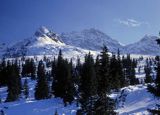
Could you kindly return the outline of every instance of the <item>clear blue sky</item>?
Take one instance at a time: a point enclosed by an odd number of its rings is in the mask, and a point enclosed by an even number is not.
[[[0,0],[0,42],[6,42],[4,41],[10,42],[20,40],[31,36],[38,27],[44,25],[56,32],[59,33],[63,32],[78,31],[88,28],[95,28],[101,30],[113,38],[116,39],[122,43],[126,44],[135,42],[142,38],[145,34],[158,35],[160,28],[160,0]]]

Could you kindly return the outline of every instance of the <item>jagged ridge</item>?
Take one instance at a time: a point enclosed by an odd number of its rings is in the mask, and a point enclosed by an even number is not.
[[[108,47],[110,52],[117,52],[118,49],[120,49],[121,53],[127,54],[128,53],[133,54],[154,55],[159,55],[160,53],[160,48],[157,44],[155,40],[159,38],[155,36],[147,36],[149,35],[144,36],[141,40],[133,44],[131,44],[124,46],[122,45],[117,41],[113,39],[104,33],[96,29],[90,28],[92,29],[86,29],[80,32],[63,33],[59,35],[43,26],[42,25],[35,33],[32,37],[26,39],[16,43],[16,44],[8,48],[6,48],[5,53],[3,53],[4,56],[9,57],[14,57],[26,55],[57,55],[60,48],[61,49],[70,57],[75,55],[75,56],[87,53],[89,52],[89,50],[99,51],[103,45],[103,44],[107,46]]]
[[[34,55],[57,55],[59,51],[60,48],[64,53],[65,54],[69,57],[71,57],[75,55],[83,55],[87,53],[89,51],[80,48],[68,45],[67,45],[59,39],[59,36],[55,33],[49,30],[45,27],[40,27],[35,33],[32,37],[28,38],[17,43],[11,47],[7,49],[6,54],[5,52],[4,56],[9,57],[29,56]]]

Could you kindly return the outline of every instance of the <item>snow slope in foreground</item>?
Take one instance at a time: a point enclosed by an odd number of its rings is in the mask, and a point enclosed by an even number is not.
[[[78,108],[75,103],[66,107],[64,107],[63,102],[62,100],[58,98],[54,98],[45,100],[42,100],[38,101],[34,100],[34,93],[35,81],[33,81],[29,80],[29,90],[30,92],[29,99],[25,100],[26,99],[20,99],[19,101],[7,103],[1,103],[0,105],[0,109],[2,109],[5,111],[6,115],[53,115],[55,111],[56,109],[60,115],[76,115],[76,111]],[[147,115],[149,114],[147,111],[148,108],[153,108],[158,100],[153,97],[152,94],[148,93],[146,88],[147,87],[142,85],[139,85],[135,86],[131,86],[120,89],[122,90],[117,94],[110,95],[113,97],[118,99],[119,104],[117,105],[117,109],[116,111],[121,115]],[[5,98],[7,93],[6,92],[7,88],[3,87],[4,88],[0,88],[0,95],[4,101]]]
[[[148,92],[146,88],[147,88],[147,86],[139,85],[135,86],[130,86],[122,89],[121,91],[121,98],[118,98],[120,103],[118,104],[119,106],[117,110],[117,112],[121,115],[149,115],[148,111],[146,110],[150,108],[150,109],[154,107],[158,101],[159,100],[155,99],[153,95]],[[122,97],[124,97],[125,102],[121,101],[124,99]]]
[[[22,98],[19,101],[13,102],[1,103],[0,106],[0,110],[3,109],[6,115],[54,115],[56,109],[60,115],[75,115],[78,108],[77,109],[76,104],[69,105],[66,107],[65,108],[62,99],[58,98],[47,99],[45,100],[40,100],[38,101],[34,99],[34,91],[36,82],[28,79],[29,83],[29,98],[26,100]],[[5,99],[7,94],[7,88],[5,87],[1,88],[0,89],[0,96],[2,97],[2,101],[4,102]],[[23,95],[22,96],[23,98]]]

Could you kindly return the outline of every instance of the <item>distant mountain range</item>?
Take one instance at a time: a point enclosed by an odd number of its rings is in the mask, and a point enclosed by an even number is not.
[[[20,42],[18,42],[12,46],[8,48],[5,49],[7,50],[3,50],[3,56],[8,57],[16,57],[25,56],[42,55],[57,55],[60,49],[61,49],[63,53],[66,57],[70,57],[83,56],[87,53],[88,53],[88,50],[82,49],[82,48],[69,45],[67,45],[62,41],[60,40],[60,36],[59,36],[55,33],[49,30],[45,27],[42,27],[38,29],[32,37],[25,39]],[[96,53],[97,52],[91,51],[92,53]]]
[[[60,35],[60,39],[66,43],[66,44],[74,46],[84,48],[82,49],[94,50],[96,51],[101,49],[103,45],[106,45],[111,52],[117,52],[118,47],[120,50],[122,47],[119,42],[113,39],[104,33],[96,29],[92,28],[90,29],[86,29],[80,32],[63,33]]]
[[[124,53],[136,54],[151,55],[160,55],[160,46],[157,44],[156,39],[157,39],[159,38],[155,36],[145,35],[141,40],[135,43],[127,45],[124,47]]]
[[[57,55],[60,48],[61,50],[62,48],[63,54],[68,56],[71,57],[77,56],[81,56],[85,54],[90,51],[94,54],[101,49],[102,46],[105,45],[107,46],[110,52],[117,52],[118,49],[120,49],[121,53],[125,54],[129,53],[132,54],[153,55],[160,55],[160,46],[157,45],[156,40],[159,37],[145,35],[141,40],[135,43],[124,46],[122,45],[118,42],[99,30],[93,28],[89,29],[86,29],[80,32],[77,32],[63,33],[59,35],[45,27],[40,27],[35,33],[32,37],[23,40],[9,47],[6,47],[4,43],[0,44],[0,55],[2,55],[8,57],[15,57],[25,55],[29,56],[32,55]]]

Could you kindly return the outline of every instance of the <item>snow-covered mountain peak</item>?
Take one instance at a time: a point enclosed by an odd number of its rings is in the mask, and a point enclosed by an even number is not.
[[[121,49],[121,46],[118,42],[99,30],[92,28],[91,29],[87,29],[77,32],[65,33],[61,34],[61,38],[66,44],[74,46],[79,47],[90,50],[96,50],[96,51],[101,49],[104,44],[108,47],[111,52],[115,52],[119,49],[117,48]]]
[[[95,28],[85,29],[81,31],[75,31],[68,33],[64,33],[59,35],[47,28],[43,26],[35,30],[35,34],[30,37],[7,48],[5,48],[6,52],[5,55],[9,56],[13,56],[30,55],[53,54],[57,54],[59,50],[59,49],[63,49],[67,53],[73,55],[73,52],[77,54],[84,54],[90,50],[93,51],[97,51],[101,50],[102,46],[105,45],[107,46],[110,52],[117,52],[118,49],[120,49],[121,53],[127,54],[128,53],[133,54],[156,55],[160,55],[160,48],[157,44],[156,39],[158,39],[158,37],[149,35],[145,35],[142,39],[135,43],[127,45],[123,45],[109,36],[103,32]]]
[[[38,28],[35,33],[35,36],[39,37],[40,36],[44,36],[42,35],[46,34],[50,32],[49,29],[44,26],[42,26]]]
[[[160,55],[160,48],[156,41],[157,38],[158,40],[158,37],[156,36],[149,35],[145,35],[141,40],[135,43],[127,45],[127,47],[126,45],[124,49],[126,50],[123,52],[127,53],[125,52],[132,54],[137,54],[152,55]]]
[[[105,35],[105,33],[103,33],[103,32],[99,30],[94,28],[89,28],[91,29],[85,29],[81,32],[84,33],[97,34],[95,35],[100,34]]]
[[[158,37],[150,35],[146,35],[139,41],[142,42],[151,41],[155,41],[157,38]]]
[[[48,28],[44,26],[42,26],[39,28],[39,32],[40,31],[45,34],[50,32]]]
[[[61,45],[64,44],[59,38],[58,34],[57,34],[54,32],[50,30],[44,26],[40,26],[42,27],[38,28],[38,31],[37,29],[33,37],[31,38],[34,39],[36,41],[37,41],[41,44],[57,44]]]
[[[60,40],[60,36],[57,34],[53,32],[45,27],[42,27],[38,29],[32,37],[25,39],[19,42],[18,42],[6,50],[6,51],[3,55],[7,57],[11,57],[26,56],[43,55],[57,55],[60,49],[61,49],[63,53],[64,53],[66,57],[70,57],[70,58],[79,56],[80,57],[84,56],[85,54],[89,52],[89,50],[87,50],[73,46],[69,45],[67,45],[63,42]],[[97,52],[92,51],[94,55]]]

